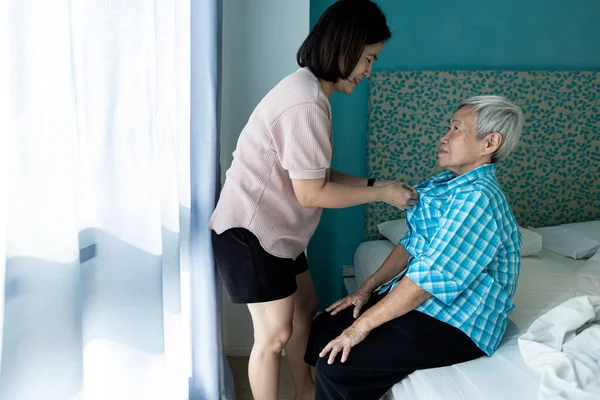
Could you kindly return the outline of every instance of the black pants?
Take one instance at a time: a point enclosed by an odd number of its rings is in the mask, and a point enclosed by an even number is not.
[[[313,323],[305,357],[307,363],[316,367],[316,400],[334,399],[357,400],[378,400],[396,383],[416,370],[446,366],[471,360],[485,355],[467,335],[460,330],[418,311],[412,311],[403,316],[388,322],[373,330],[364,340],[352,349],[345,363],[340,362],[341,353],[337,355],[336,360],[331,366],[327,364],[328,356],[319,359],[318,355],[327,344],[353,323],[352,308],[348,308],[334,316],[324,313],[318,316]],[[382,295],[373,294],[361,312],[365,311],[382,299]]]

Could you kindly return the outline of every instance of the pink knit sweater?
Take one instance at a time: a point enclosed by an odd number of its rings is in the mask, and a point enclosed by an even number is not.
[[[307,69],[301,68],[285,78],[267,94],[254,110],[240,136],[234,154],[234,160],[226,175],[226,179],[219,201],[208,226],[219,234],[230,228],[243,227],[255,234],[266,251],[280,258],[296,258],[306,247],[319,221],[323,209],[302,207],[297,200],[292,185],[292,179],[314,179],[327,178],[332,156],[331,108],[328,98],[323,92],[317,78]]]

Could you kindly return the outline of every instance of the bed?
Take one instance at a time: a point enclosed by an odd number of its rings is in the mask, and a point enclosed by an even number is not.
[[[390,390],[383,399],[388,400],[412,399],[419,400],[507,400],[531,400],[537,398],[540,377],[525,364],[519,351],[517,338],[526,331],[533,321],[547,311],[572,297],[587,294],[600,294],[600,264],[591,264],[585,260],[575,260],[563,257],[543,249],[536,257],[522,257],[521,272],[514,300],[517,309],[511,314],[507,331],[499,348],[492,357],[486,357],[453,366],[418,371],[410,375]],[[389,240],[376,240],[363,242],[357,249],[354,259],[355,278],[345,278],[346,289],[350,292],[363,283],[365,279],[378,268],[394,247]]]
[[[460,101],[475,95],[502,94],[523,108],[524,118],[523,134],[520,145],[509,157],[498,165],[498,180],[514,212],[520,227],[540,227],[588,221],[600,221],[600,71],[471,71],[449,70],[445,71],[386,71],[373,73],[369,80],[369,91],[366,162],[367,175],[379,179],[394,179],[414,185],[441,171],[436,165],[436,147],[447,128],[448,120]],[[540,376],[526,365],[520,353],[517,338],[526,331],[536,318],[568,299],[581,294],[600,295],[600,264],[567,258],[543,249],[535,257],[522,257],[522,268],[514,301],[517,309],[511,314],[507,331],[498,351],[492,356],[449,367],[419,371],[409,376],[387,393],[384,399],[460,400],[530,400],[538,398]],[[387,257],[397,240],[383,240],[379,227],[383,222],[403,219],[403,212],[381,202],[365,206],[364,241],[355,252],[354,262],[355,277],[343,280],[349,293],[356,289]]]

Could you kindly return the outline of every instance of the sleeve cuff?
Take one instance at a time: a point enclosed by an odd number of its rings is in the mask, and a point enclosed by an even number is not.
[[[289,170],[289,175],[291,179],[297,179],[301,180],[306,179],[318,179],[325,178],[327,174],[327,169],[319,169],[317,170]]]
[[[400,240],[398,244],[402,245],[406,248],[408,248],[408,245],[410,241],[410,232],[407,232]]]

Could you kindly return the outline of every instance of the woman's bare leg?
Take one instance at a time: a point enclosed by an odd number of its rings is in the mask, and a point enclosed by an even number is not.
[[[291,371],[295,386],[295,400],[309,400],[314,399],[314,383],[311,373],[310,366],[304,362],[304,357],[306,350],[307,343],[313,318],[317,311],[318,303],[311,278],[308,271],[296,276],[297,288],[295,295],[294,309],[293,316],[293,332],[285,347],[286,355]]]
[[[249,361],[248,372],[251,389],[255,400],[278,400],[279,376],[281,352],[292,335],[295,294],[286,298],[269,302],[248,304],[254,327],[254,342]]]

